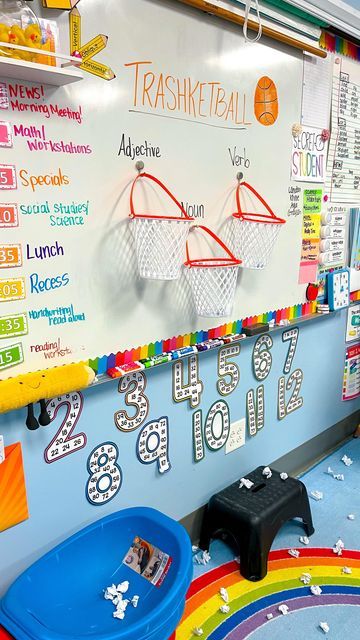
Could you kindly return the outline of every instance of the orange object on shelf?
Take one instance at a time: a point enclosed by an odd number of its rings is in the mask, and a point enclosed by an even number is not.
[[[18,442],[9,446],[5,447],[5,460],[0,465],[0,532],[5,530],[22,522],[29,518],[26,489],[23,465],[21,443]]]

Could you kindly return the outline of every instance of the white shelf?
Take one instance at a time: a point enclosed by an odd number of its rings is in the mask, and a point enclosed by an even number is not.
[[[83,73],[74,67],[67,68],[55,67],[47,65],[29,62],[17,59],[0,56],[0,77],[4,77],[31,82],[56,86],[61,86],[80,81],[83,79]]]

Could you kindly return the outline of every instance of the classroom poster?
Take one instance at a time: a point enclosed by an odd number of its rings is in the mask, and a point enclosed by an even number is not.
[[[303,217],[302,240],[302,246],[299,276],[299,282],[304,284],[316,281],[317,275],[320,240],[321,221],[322,199],[322,189],[305,189],[303,193]]]
[[[293,180],[303,182],[323,183],[325,179],[327,148],[327,141],[323,139],[321,129],[303,125],[301,132],[297,135],[293,136],[293,140],[291,164],[291,176]]]
[[[343,382],[343,389],[342,400],[350,400],[360,396],[360,343],[349,346],[346,350]]]
[[[333,75],[331,123],[331,134],[327,164],[327,174],[326,187],[331,203],[358,203],[360,182],[360,157],[359,153],[360,133],[358,125],[358,116],[360,104],[360,68],[358,62],[342,56],[335,56],[334,60]]]

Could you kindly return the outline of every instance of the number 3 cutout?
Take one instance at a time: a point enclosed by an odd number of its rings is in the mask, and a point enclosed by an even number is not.
[[[46,406],[51,422],[54,421],[57,416],[59,409],[64,406],[66,407],[66,413],[60,426],[53,439],[45,450],[44,455],[45,462],[50,464],[85,447],[87,442],[86,433],[81,433],[76,435],[72,435],[82,412],[83,404],[83,395],[78,391],[77,393],[67,394],[48,401]]]
[[[115,413],[114,417],[115,425],[119,430],[127,432],[133,431],[140,427],[146,419],[149,411],[149,401],[144,392],[146,387],[146,378],[144,372],[134,372],[120,379],[118,387],[118,393],[125,393],[125,402],[127,406],[135,407],[136,411],[135,415],[132,417],[129,416],[126,410],[120,410]]]

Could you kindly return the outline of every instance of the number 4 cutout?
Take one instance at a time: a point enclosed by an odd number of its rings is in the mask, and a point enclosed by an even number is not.
[[[199,380],[199,373],[198,356],[193,354],[188,360],[188,384],[184,384],[184,362],[182,361],[176,362],[173,366],[173,400],[178,403],[188,400],[192,409],[196,407],[200,404],[203,389],[203,384],[201,380]]]

